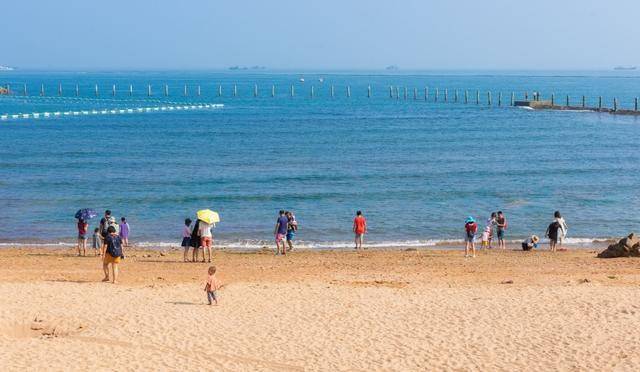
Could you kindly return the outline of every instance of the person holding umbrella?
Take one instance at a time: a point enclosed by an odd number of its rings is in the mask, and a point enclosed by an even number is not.
[[[76,212],[75,217],[78,220],[77,225],[77,229],[78,233],[77,238],[77,242],[78,256],[86,256],[86,250],[88,226],[89,226],[87,222],[90,219],[96,216],[98,214],[92,209],[88,209],[84,208],[86,209],[81,209]]]
[[[204,248],[202,262],[205,262],[205,252],[207,252],[208,260],[209,264],[211,262],[212,250],[213,237],[211,229],[215,226],[215,223],[220,221],[218,213],[213,211],[209,209],[205,209],[197,212],[197,217],[199,221],[200,248]]]

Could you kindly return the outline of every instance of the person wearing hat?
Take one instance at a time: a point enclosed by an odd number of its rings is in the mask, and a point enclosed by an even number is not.
[[[529,251],[533,249],[538,247],[539,238],[537,235],[533,235],[525,239],[522,243],[522,249],[525,251]]]
[[[465,258],[470,256],[475,257],[475,236],[477,232],[477,224],[473,217],[469,216],[465,222],[465,230],[466,234],[465,241]]]

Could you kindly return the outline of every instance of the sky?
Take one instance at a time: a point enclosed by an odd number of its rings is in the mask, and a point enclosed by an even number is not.
[[[245,66],[261,65],[271,69],[351,69],[375,70],[394,64],[404,70],[455,69],[608,69],[620,65],[640,65],[640,49],[634,44],[640,33],[640,0],[537,0],[528,2],[515,0],[317,0],[177,0],[4,0],[2,6],[2,30],[0,34],[0,64],[26,69],[218,69],[236,65]]]

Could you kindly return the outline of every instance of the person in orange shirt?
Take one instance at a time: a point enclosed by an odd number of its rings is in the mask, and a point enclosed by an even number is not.
[[[366,220],[359,209],[356,213],[356,216],[353,222],[353,231],[355,235],[355,249],[357,250],[362,249],[363,242],[364,240],[364,236],[367,231],[367,227]]]

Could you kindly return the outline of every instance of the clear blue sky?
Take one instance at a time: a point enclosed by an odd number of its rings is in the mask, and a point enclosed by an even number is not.
[[[635,42],[640,35],[640,0],[533,0],[528,2],[516,0],[317,0],[185,0],[179,1],[157,0],[5,0],[1,6],[0,63],[22,68],[65,69],[206,69],[223,68],[233,65],[260,65],[280,69],[379,69],[394,63],[404,69],[608,69],[616,65],[640,65],[640,50]]]

